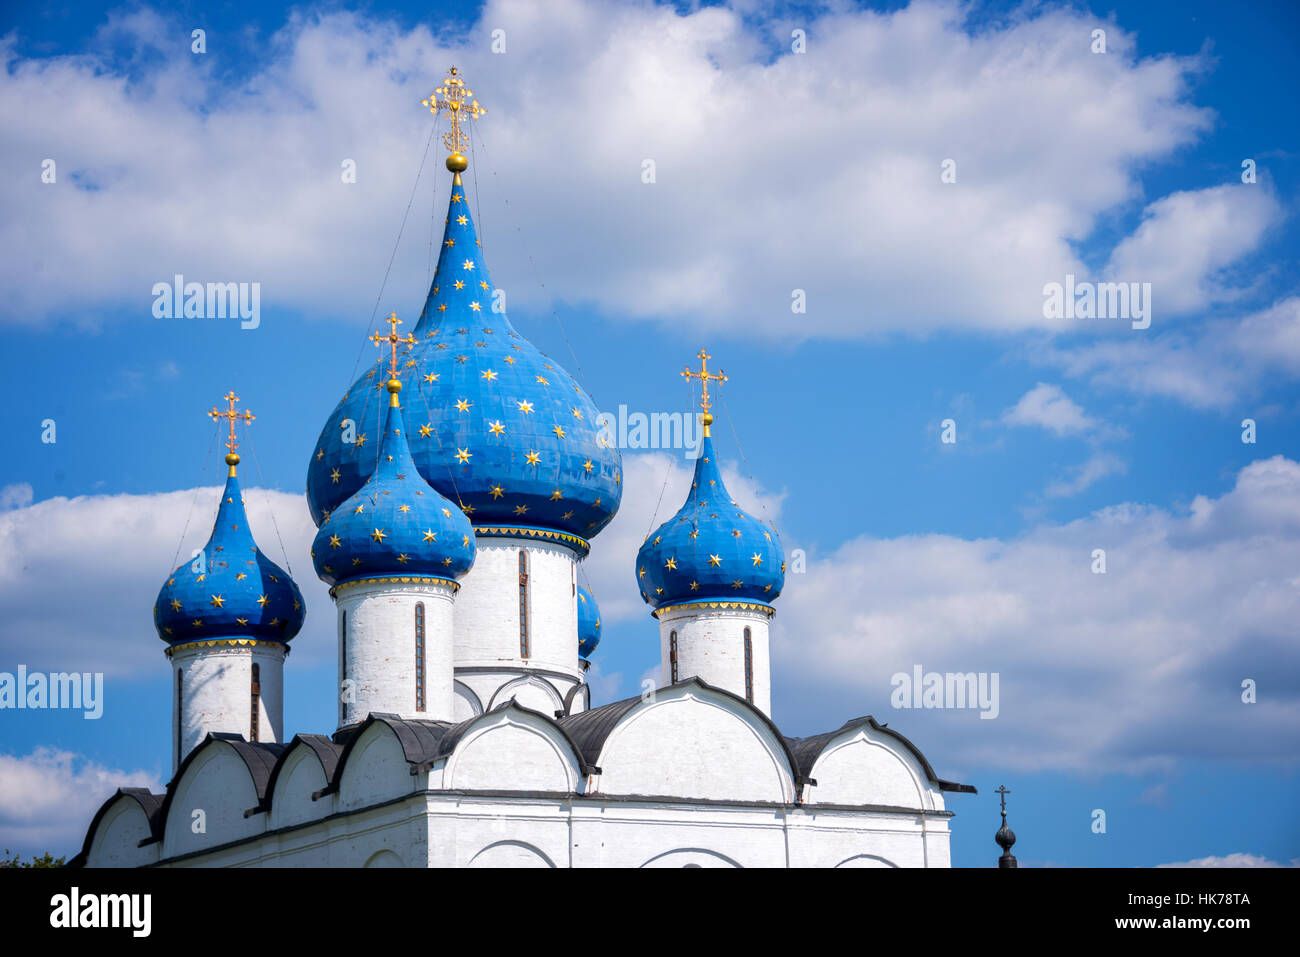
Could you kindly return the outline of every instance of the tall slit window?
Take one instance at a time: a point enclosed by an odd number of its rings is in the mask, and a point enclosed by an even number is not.
[[[340,623],[339,627],[340,641],[340,656],[339,673],[340,679],[339,700],[339,722],[342,723],[346,716],[347,678],[347,611],[340,611]]]
[[[176,738],[175,742],[176,764],[179,768],[181,757],[181,746],[183,715],[183,669],[177,667],[176,674]]]
[[[250,741],[255,742],[259,740],[260,683],[260,666],[257,662],[252,664],[250,695]]]
[[[670,632],[669,645],[670,677],[670,683],[675,684],[678,680],[678,657],[677,632],[674,630]]]
[[[744,664],[745,686],[745,695],[748,702],[753,703],[754,698],[753,679],[753,658],[751,629],[747,626],[744,630]]]
[[[425,712],[425,607],[423,601],[415,604],[415,675],[416,679],[415,700],[416,712]]]
[[[527,553],[521,549],[518,557],[519,589],[520,654],[524,659],[530,655],[528,592],[529,578]]]

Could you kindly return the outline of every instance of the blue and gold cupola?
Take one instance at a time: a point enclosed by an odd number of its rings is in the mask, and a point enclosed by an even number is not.
[[[600,642],[601,624],[599,610],[593,597],[587,588],[579,584],[576,589],[578,616],[579,657],[588,660]]]
[[[254,417],[248,410],[236,411],[237,396],[231,391],[225,397],[228,410],[213,409],[207,414],[215,420],[228,419],[230,431],[227,446],[228,475],[212,532],[207,544],[192,560],[175,569],[160,591],[154,609],[154,622],[160,638],[173,647],[199,642],[248,644],[266,640],[286,645],[301,629],[306,612],[300,591],[287,572],[265,556],[256,545],[250,530],[237,473],[240,457],[236,450],[235,421],[251,422]]]
[[[708,387],[710,381],[726,381],[725,373],[707,371],[708,353],[701,350],[701,372],[688,369],[682,374],[703,380],[703,439],[689,494],[680,511],[646,538],[638,553],[636,566],[637,584],[643,599],[657,611],[672,605],[734,603],[768,606],[782,592],[786,561],[776,528],[744,512],[725,487],[710,432],[712,420]]]
[[[561,542],[585,554],[588,540],[610,522],[621,500],[621,457],[615,444],[601,429],[596,408],[576,379],[517,332],[505,314],[503,293],[490,282],[461,174],[469,164],[462,152],[468,141],[460,123],[483,112],[455,70],[426,103],[434,113],[446,112],[453,130],[444,137],[450,151],[446,167],[454,174],[439,261],[421,315],[401,359],[408,389],[405,407],[411,456],[420,475],[467,514],[477,535],[534,538]],[[365,483],[374,467],[373,440],[380,428],[384,371],[375,366],[358,379],[340,401],[321,432],[309,466],[307,492],[310,509],[318,526]]]
[[[398,398],[403,386],[397,376],[397,344],[414,342],[413,337],[399,337],[395,330],[401,320],[392,314],[388,336],[371,336],[376,343],[391,343],[390,374],[385,386],[390,397],[370,476],[359,489],[333,509],[320,526],[311,553],[318,576],[330,585],[363,579],[433,579],[454,582],[472,567],[476,551],[473,528],[463,511],[432,488],[420,474],[412,457]]]

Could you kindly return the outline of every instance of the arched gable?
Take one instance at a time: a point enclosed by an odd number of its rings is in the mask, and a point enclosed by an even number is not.
[[[488,710],[495,708],[512,699],[522,706],[549,716],[564,710],[564,699],[551,683],[539,675],[524,675],[503,684],[492,697]]]
[[[423,786],[424,776],[436,758],[440,741],[451,726],[445,722],[419,719],[404,719],[394,714],[374,712],[359,724],[349,728],[335,737],[346,741],[330,783],[319,796],[339,793],[342,807],[353,808],[399,796]],[[396,776],[380,769],[383,764],[400,765],[404,766]],[[380,772],[380,777],[367,782],[365,777],[373,771]],[[372,766],[362,769],[353,767],[360,761]],[[380,739],[386,742],[377,750],[373,750]]]
[[[324,794],[336,771],[342,747],[320,735],[297,735],[292,741],[273,769],[267,792],[265,807],[269,814],[269,828],[274,829],[319,819],[332,812],[334,799]]]
[[[564,697],[563,710],[565,716],[581,713],[590,709],[591,686],[584,681],[571,687]]]
[[[285,746],[277,744],[249,744],[240,735],[212,733],[185,758],[169,785],[161,810],[162,858],[166,859],[256,835],[265,829],[265,815],[253,813],[263,803],[272,768]]]
[[[415,773],[397,730],[388,722],[371,715],[346,748],[338,770],[337,788],[339,808],[346,809],[364,807],[410,793],[422,786],[421,776]]]
[[[630,699],[564,719],[564,726],[572,723],[594,733],[592,743],[599,742],[599,793],[787,803],[794,801],[796,774],[793,756],[769,718],[739,697],[694,678],[657,691],[643,699]]]
[[[81,852],[69,862],[69,867],[136,867],[153,863],[158,859],[159,849],[157,828],[163,795],[155,794],[143,788],[119,788],[99,809],[88,828]]]
[[[944,803],[939,783],[931,780],[926,767],[904,740],[869,719],[847,725],[828,737],[820,747],[811,766],[805,800],[807,804],[876,805],[943,811]]]
[[[490,711],[453,727],[441,743],[440,752],[446,756],[442,777],[443,787],[448,789],[570,792],[581,791],[587,770],[572,740],[547,715],[531,710],[512,699]]]

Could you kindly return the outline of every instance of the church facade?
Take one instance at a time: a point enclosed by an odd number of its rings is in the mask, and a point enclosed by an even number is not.
[[[637,586],[658,625],[662,680],[643,695],[607,704],[593,702],[584,676],[601,637],[597,600],[578,580],[591,540],[614,517],[622,496],[621,458],[580,383],[516,332],[494,301],[463,183],[468,120],[483,112],[455,69],[425,105],[449,121],[447,169],[453,174],[441,254],[419,319],[405,336],[396,315],[372,339],[389,354],[354,383],[325,423],[307,469],[308,504],[318,529],[310,557],[334,600],[338,648],[338,724],[331,734],[282,735],[283,668],[307,610],[292,578],[260,552],[248,526],[239,484],[236,423],[252,419],[233,392],[210,414],[229,423],[228,474],[211,537],[197,558],[172,572],[158,595],[153,618],[173,672],[172,778],[162,794],[123,788],[98,809],[74,864],[85,866],[577,866],[949,867],[949,793],[975,790],[940,778],[911,741],[868,716],[808,738],[785,737],[771,719],[769,627],[785,577],[785,555],[776,528],[742,510],[726,489],[711,436],[710,385],[725,380],[700,352],[700,370],[683,373],[701,382],[704,436],[688,499],[642,544],[634,570]]]

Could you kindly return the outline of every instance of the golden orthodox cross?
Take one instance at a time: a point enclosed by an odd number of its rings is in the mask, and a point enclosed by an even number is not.
[[[382,343],[388,342],[391,346],[390,373],[392,379],[397,379],[397,347],[399,343],[411,345],[415,344],[416,340],[414,336],[401,337],[397,334],[396,327],[402,322],[393,312],[385,321],[391,326],[387,336],[377,332],[368,337],[377,347],[382,348]]]
[[[241,419],[247,424],[254,420],[255,416],[247,408],[242,412],[236,411],[236,404],[240,398],[231,390],[223,399],[228,403],[228,409],[223,411],[214,406],[207,414],[215,421],[226,418],[229,425],[229,436],[225,444],[231,454],[235,454],[238,444],[235,429],[235,421]]]
[[[702,348],[698,355],[701,360],[701,368],[700,372],[694,372],[688,365],[681,374],[688,379],[700,379],[702,383],[702,395],[700,403],[703,413],[704,436],[708,436],[713,419],[709,394],[709,381],[724,382],[728,380],[726,374],[720,369],[715,373],[710,373],[707,368],[707,360],[712,357]]]
[[[468,139],[462,127],[462,120],[480,118],[486,111],[473,96],[473,91],[466,87],[457,68],[453,66],[442,85],[421,102],[435,116],[441,112],[449,115],[451,131],[443,135],[444,144],[452,155],[462,154],[468,146]]]

